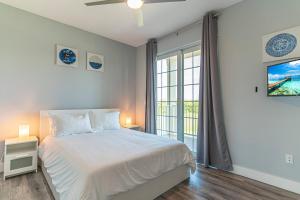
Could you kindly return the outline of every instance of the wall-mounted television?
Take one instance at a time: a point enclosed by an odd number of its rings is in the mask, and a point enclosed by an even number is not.
[[[270,66],[269,65],[267,69],[268,77],[268,96],[300,96],[300,58],[299,60],[295,60]]]

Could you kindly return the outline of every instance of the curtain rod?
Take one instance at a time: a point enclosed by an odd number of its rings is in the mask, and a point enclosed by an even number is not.
[[[165,38],[171,35],[177,35],[177,36],[181,33],[186,31],[194,27],[194,26],[202,24],[203,20],[203,18],[201,18],[201,19],[194,22],[184,27],[179,29],[176,31],[172,32],[157,39],[157,41],[163,40]],[[219,12],[215,12],[217,13],[213,16],[215,17],[219,17],[221,14],[220,10]]]

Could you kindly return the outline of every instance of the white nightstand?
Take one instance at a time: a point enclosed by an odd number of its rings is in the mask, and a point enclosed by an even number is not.
[[[11,139],[7,139],[5,140],[4,163],[4,176],[3,174],[4,181],[6,177],[12,176],[33,171],[37,172],[37,159],[38,141],[36,137],[34,136],[31,136],[27,137],[22,137]]]
[[[141,131],[141,126],[137,125],[128,125],[124,127],[130,129],[132,130]]]

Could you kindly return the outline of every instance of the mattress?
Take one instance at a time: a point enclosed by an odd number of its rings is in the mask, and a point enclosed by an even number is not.
[[[180,142],[157,136],[127,129],[106,131],[99,133],[89,133],[58,137],[47,136],[40,145],[39,150],[39,155],[44,165],[61,200],[107,200],[118,193],[125,192],[178,167],[185,165],[189,165],[193,172],[196,166],[191,152],[186,145]]]

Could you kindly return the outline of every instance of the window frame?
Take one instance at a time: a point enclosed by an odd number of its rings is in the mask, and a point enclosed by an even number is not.
[[[190,68],[184,68],[184,55],[188,53],[192,53],[196,51],[200,50],[200,57],[201,55],[201,51],[200,44],[195,44],[192,46],[188,46],[184,48],[180,49],[157,56],[157,62],[160,61],[164,59],[168,59],[174,56],[177,56],[177,85],[176,83],[177,91],[177,116],[173,116],[177,118],[177,140],[184,142],[185,133],[184,128],[185,117],[184,108],[185,110],[184,104],[185,100],[184,99],[184,73],[186,69],[193,69],[193,73],[194,73],[194,69],[194,68],[198,68],[193,66]],[[191,85],[198,85],[201,83],[195,84],[194,83],[194,74],[193,74],[192,73],[193,80]],[[192,121],[194,122],[195,119],[199,119],[194,116],[193,117]],[[172,71],[168,69],[166,73],[170,74],[169,73]],[[158,102],[164,102],[162,101],[158,101],[156,98],[156,106]],[[156,113],[156,117],[162,117],[157,114]],[[159,87],[157,85],[156,87],[156,92]],[[156,73],[155,76],[156,77],[159,73]],[[160,74],[164,73],[161,70]],[[194,59],[194,56],[192,56],[192,59]],[[192,101],[194,101],[194,98],[192,98]],[[194,103],[193,105],[193,110],[194,108]],[[193,144],[194,142],[194,137],[193,139]],[[194,90],[191,92],[194,93]],[[194,123],[192,126],[193,126],[194,129]],[[162,99],[162,95],[161,93],[161,97]],[[169,69],[169,64],[168,67]],[[200,65],[199,68],[201,67]]]
[[[161,77],[161,86],[160,88],[156,83],[156,92],[157,90],[157,89],[161,89],[161,98],[159,102],[157,98],[156,101],[156,108],[158,102],[162,104],[166,102],[169,111],[168,111],[167,115],[163,115],[162,109],[161,112],[160,110],[161,115],[158,115],[158,109],[157,111],[156,118],[160,117],[160,128],[162,129],[157,129],[162,135],[162,132],[168,132],[169,134],[168,133],[169,138],[171,137],[171,133],[175,133],[178,137],[178,129],[174,132],[170,127],[170,122],[171,118],[179,119],[178,118],[178,107],[177,105],[176,116],[172,115],[171,115],[170,111],[169,106],[172,103],[178,103],[178,92],[177,93],[177,98],[173,101],[170,97],[170,88],[176,87],[178,91],[178,88],[178,56],[176,52],[172,52],[174,53],[167,54],[161,57],[157,58],[157,62],[161,61],[161,69],[162,67],[162,60],[167,59],[167,69],[168,70],[164,71],[162,69],[160,73],[156,72],[156,80],[158,75],[160,75],[167,74],[167,85],[163,87],[162,83],[163,81]],[[175,70],[171,70],[170,67],[170,59],[175,56],[177,56],[177,69]],[[176,85],[170,85],[170,79],[171,81],[170,74],[173,72],[177,72],[177,77],[176,75],[177,80]],[[162,118],[167,116],[168,120],[169,126],[168,130],[164,130],[163,122]],[[167,88],[167,100],[165,101],[164,102],[162,92],[163,88]],[[178,120],[175,120],[178,127]],[[156,82],[157,84],[157,79]]]

